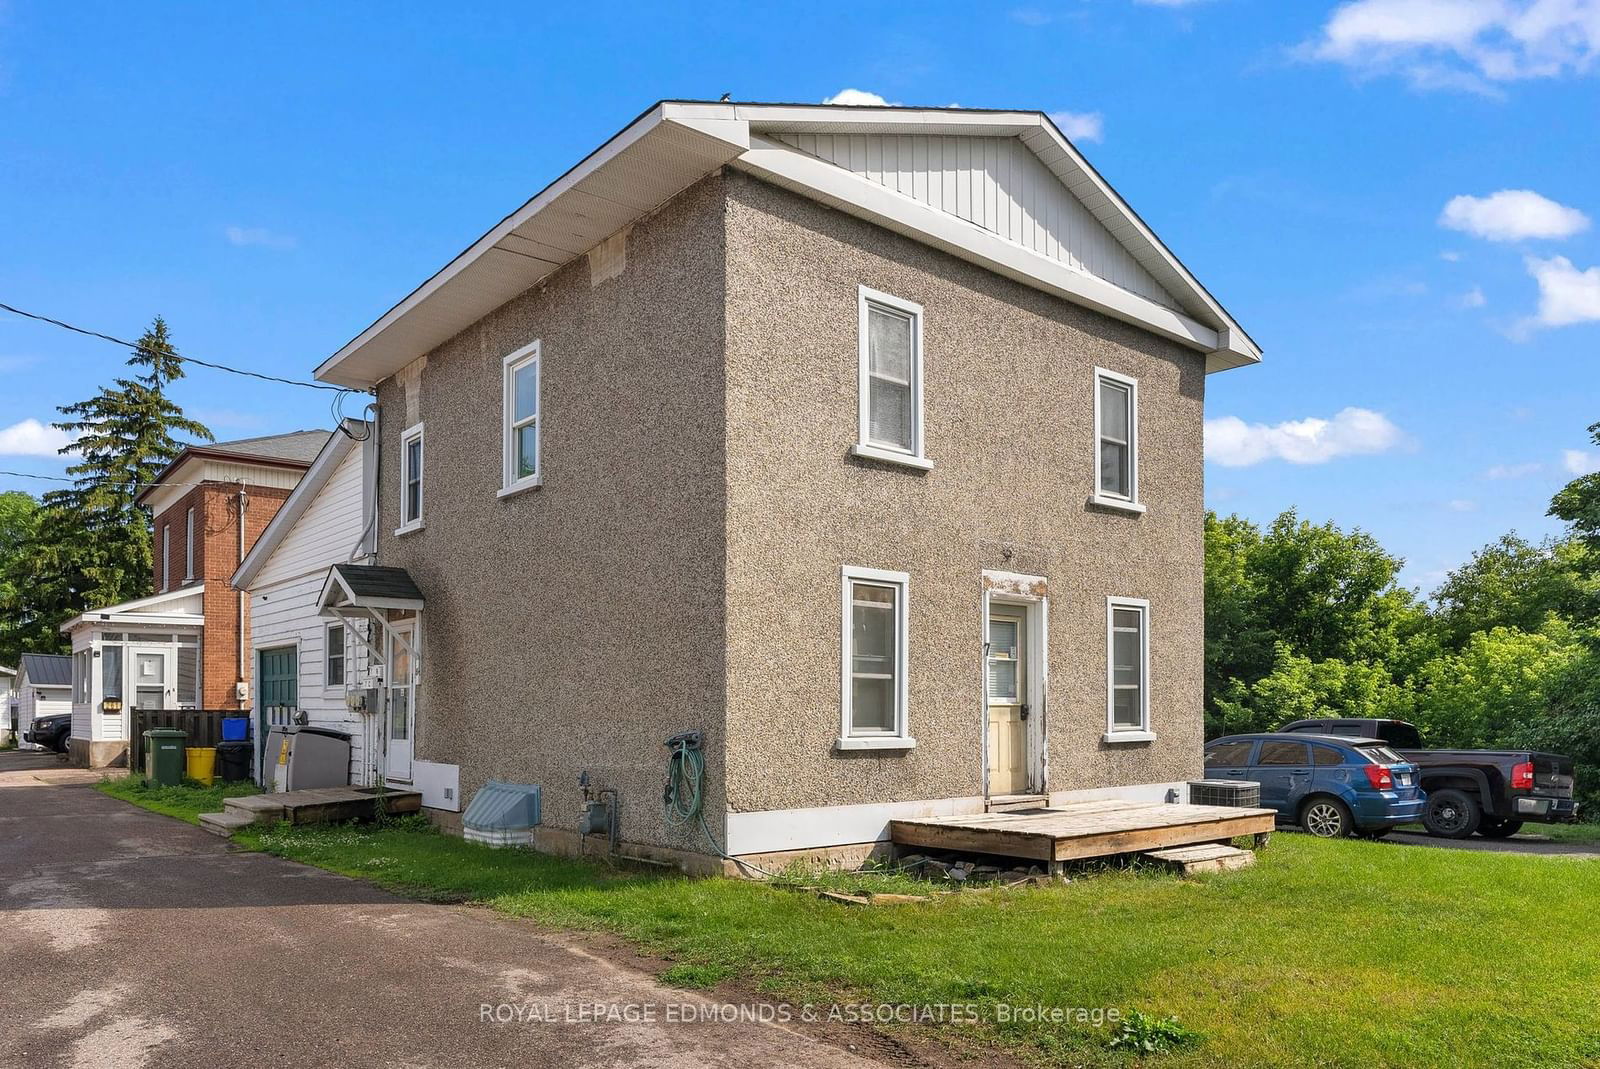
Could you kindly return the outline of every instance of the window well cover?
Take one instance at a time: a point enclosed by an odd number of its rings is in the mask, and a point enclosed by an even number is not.
[[[540,786],[489,781],[474,796],[463,817],[464,838],[499,845],[531,842],[531,829],[541,822]]]

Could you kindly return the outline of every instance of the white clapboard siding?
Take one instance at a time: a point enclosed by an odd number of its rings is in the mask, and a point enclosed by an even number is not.
[[[53,715],[59,713],[74,713],[72,735],[87,737],[87,721],[80,732],[77,716],[72,704],[70,688],[63,687],[37,688],[21,677],[18,692],[17,728],[19,745],[30,749],[37,748],[30,744],[21,744],[21,735],[28,730],[35,718]]]
[[[307,508],[273,550],[252,582],[252,589],[258,590],[273,583],[295,578],[315,569],[324,575],[333,564],[347,562],[362,533],[362,447],[356,446],[348,451]]]
[[[1028,146],[1015,137],[932,136],[883,134],[781,134],[772,135],[786,144],[923,203],[942,210],[1033,251],[1176,310],[1179,304],[1041,160]]]
[[[317,604],[328,570],[333,564],[346,562],[362,533],[362,448],[351,448],[305,510],[270,553],[250,586],[252,646],[257,650],[288,645],[298,646],[298,705],[313,725],[331,728],[351,734],[353,783],[369,783],[368,768],[378,726],[375,716],[349,712],[345,691],[366,676],[368,659],[364,644],[353,634],[346,637],[346,685],[327,686],[325,654],[327,619],[318,614]]]

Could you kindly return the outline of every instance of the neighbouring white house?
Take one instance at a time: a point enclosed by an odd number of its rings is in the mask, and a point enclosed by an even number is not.
[[[269,722],[293,721],[336,730],[351,736],[351,782],[368,786],[375,781],[375,761],[381,738],[381,718],[376,708],[351,701],[376,684],[369,677],[377,667],[368,653],[370,623],[328,618],[320,613],[320,599],[331,567],[371,562],[376,534],[371,523],[375,444],[368,422],[348,418],[330,437],[232,577],[232,584],[249,595],[253,667],[253,719],[259,734]]]
[[[190,709],[200,707],[201,645],[204,622],[204,583],[84,613],[61,626],[72,642],[70,665],[73,753],[86,758],[89,767],[105,767],[125,763],[133,709]]]
[[[21,664],[15,682],[16,710],[16,728],[19,740],[30,728],[35,718],[72,711],[71,694],[71,658],[65,655],[23,654]],[[41,749],[37,745],[24,742],[20,745],[26,749]]]

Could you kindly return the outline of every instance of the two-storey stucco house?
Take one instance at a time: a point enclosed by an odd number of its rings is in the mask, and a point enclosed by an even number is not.
[[[1207,375],[1259,361],[1257,345],[1042,113],[1031,112],[666,102],[656,105],[497,226],[324,363],[319,378],[378,394],[377,574],[330,575],[324,604],[380,617],[389,646],[384,748],[388,781],[467,800],[489,779],[541,787],[540,848],[577,850],[585,787],[617,792],[621,849],[710,863],[717,853],[772,860],[810,851],[857,858],[875,848],[893,817],[982,811],[1075,796],[1167,797],[1202,770],[1202,418]],[[664,819],[667,739],[694,730],[704,739],[704,827]]]

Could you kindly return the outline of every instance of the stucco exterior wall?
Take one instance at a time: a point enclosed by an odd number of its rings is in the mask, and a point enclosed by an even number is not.
[[[727,614],[728,800],[735,812],[982,795],[981,574],[984,568],[1044,576],[1049,585],[1048,787],[1060,791],[1191,778],[1200,772],[1203,632],[1202,356],[747,176],[727,178]],[[909,716],[917,747],[909,752],[837,754],[841,675],[840,569],[847,564],[910,573]],[[926,452],[936,466],[927,474],[848,457],[857,435],[857,297],[860,284],[924,306]],[[1141,517],[1092,508],[1094,375],[1097,365],[1139,379]],[[1149,598],[1152,743],[1106,745],[1106,596]]]
[[[720,178],[713,175],[628,232],[624,267],[605,263],[598,282],[584,257],[427,355],[424,365],[380,385],[379,562],[408,569],[426,596],[415,750],[418,760],[458,764],[463,803],[488,779],[540,784],[546,828],[574,830],[581,812],[577,774],[587,769],[594,786],[621,789],[621,833],[627,841],[700,848],[699,832],[666,829],[660,804],[668,735],[696,728],[709,735],[707,817],[719,826],[723,682],[723,204]],[[502,360],[534,339],[541,340],[542,487],[498,499],[501,482]],[[399,437],[418,418],[425,424],[424,528],[398,537]],[[404,380],[418,376],[410,403]]]

